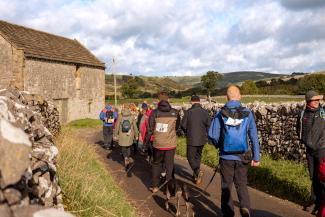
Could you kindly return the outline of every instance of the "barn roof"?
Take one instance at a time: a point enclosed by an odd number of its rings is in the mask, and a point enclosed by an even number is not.
[[[79,42],[75,38],[74,40],[59,36],[13,24],[0,20],[0,34],[17,48],[23,49],[24,53],[26,57],[37,58],[47,60],[58,61],[68,63],[72,63],[84,65],[100,67],[105,68],[105,64],[99,60],[87,49]]]

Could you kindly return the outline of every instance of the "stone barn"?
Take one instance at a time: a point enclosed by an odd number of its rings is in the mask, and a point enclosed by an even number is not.
[[[85,118],[98,118],[98,114],[104,105],[105,95],[105,64],[99,60],[78,41],[36,30],[13,24],[0,20],[0,90],[9,86],[14,86],[21,90],[27,91],[33,94],[39,94],[53,101],[59,109],[61,122],[65,123],[73,120]]]

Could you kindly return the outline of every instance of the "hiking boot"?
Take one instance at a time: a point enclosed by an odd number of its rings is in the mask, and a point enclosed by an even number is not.
[[[195,181],[197,185],[200,185],[202,181],[203,173],[204,172],[200,170],[198,174],[198,176],[197,176]]]
[[[161,173],[160,178],[160,184],[164,184],[166,181],[166,177],[167,179],[166,174],[167,176],[166,172],[162,172],[164,173]]]
[[[130,161],[128,157],[125,157],[124,160],[124,165],[126,169],[127,169],[127,168],[130,163]]]
[[[105,149],[107,150],[107,156],[105,157],[109,158],[110,158],[110,157],[112,153],[112,149],[110,148]]]
[[[150,187],[149,190],[153,193],[157,193],[159,190],[159,188],[157,187]]]
[[[240,211],[242,217],[250,217],[250,213],[248,208],[241,208]]]

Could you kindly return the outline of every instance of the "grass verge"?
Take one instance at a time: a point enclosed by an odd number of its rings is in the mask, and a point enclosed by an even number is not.
[[[249,167],[249,173],[248,178],[250,186],[278,197],[303,205],[309,200],[311,182],[310,181],[307,168],[302,164],[295,163],[290,161],[282,160],[272,160],[270,157],[262,155],[261,158],[261,163],[260,167],[254,168]],[[211,145],[205,145],[202,155],[202,162],[206,165],[215,168],[219,166],[218,150]],[[176,154],[186,157],[186,138],[178,138],[177,143],[177,147]]]
[[[70,128],[64,128],[56,140],[59,149],[58,166],[58,174],[62,190],[64,194],[64,203],[67,210],[80,217],[103,216],[120,216],[129,217],[138,216],[136,210],[130,203],[126,201],[126,196],[114,182],[112,178],[98,158],[94,148],[78,138]]]
[[[68,122],[68,127],[77,128],[75,129],[82,128],[93,128],[102,126],[102,121],[98,119],[83,119],[79,120],[76,120],[69,123]]]

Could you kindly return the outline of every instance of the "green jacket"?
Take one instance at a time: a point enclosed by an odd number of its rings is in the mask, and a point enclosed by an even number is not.
[[[116,138],[117,136],[119,145],[124,147],[131,146],[138,135],[138,129],[136,125],[136,121],[134,117],[132,115],[129,109],[124,109],[118,119],[114,133]],[[123,132],[123,122],[125,121],[129,121],[130,125],[130,129],[129,132]]]

